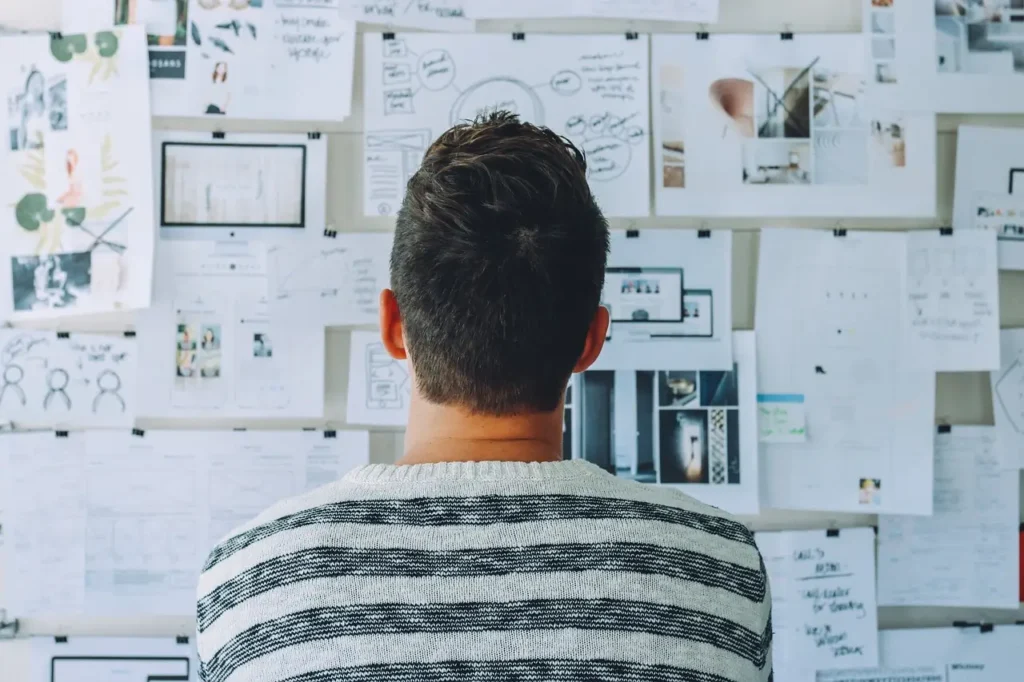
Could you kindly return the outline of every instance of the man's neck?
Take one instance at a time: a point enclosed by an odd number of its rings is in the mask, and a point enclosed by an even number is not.
[[[559,408],[549,413],[532,413],[502,417],[474,414],[458,407],[431,404],[414,395],[411,406],[409,421],[405,437],[405,453],[396,464],[403,465],[448,462],[487,461],[546,462],[561,460],[563,410]]]

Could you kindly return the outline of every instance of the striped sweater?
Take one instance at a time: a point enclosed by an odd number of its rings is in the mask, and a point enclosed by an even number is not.
[[[582,460],[547,463],[490,462],[360,467],[336,483],[275,506],[213,548],[199,582],[197,621],[201,675],[204,682],[620,682],[762,682],[772,679],[770,597],[764,566],[748,529],[725,514],[676,491],[621,480]]]

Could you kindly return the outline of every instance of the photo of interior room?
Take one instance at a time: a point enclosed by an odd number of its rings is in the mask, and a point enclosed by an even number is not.
[[[1024,0],[935,0],[935,17],[937,68],[940,72],[1003,74],[1024,71]]]

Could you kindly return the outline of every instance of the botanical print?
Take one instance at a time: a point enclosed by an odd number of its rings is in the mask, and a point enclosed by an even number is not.
[[[11,212],[4,237],[5,256],[0,263],[0,310],[11,308],[14,318],[47,317],[63,314],[97,312],[145,306],[149,303],[153,245],[149,110],[146,84],[148,71],[142,28],[127,27],[109,31],[58,36],[19,36],[0,39],[0,83],[7,94],[10,155],[5,156],[12,181],[1,189]]]

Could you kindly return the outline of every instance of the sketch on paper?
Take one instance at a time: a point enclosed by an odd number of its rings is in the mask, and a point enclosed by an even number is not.
[[[0,331],[0,412],[12,420],[43,426],[52,425],[75,426],[82,424],[94,426],[123,426],[131,423],[134,417],[134,384],[137,359],[134,339],[91,334],[60,335],[50,332]]]
[[[410,388],[408,374],[402,364],[390,357],[380,342],[366,347],[366,379],[367,383],[366,400],[366,408],[372,410],[393,410],[407,408]]]
[[[452,125],[500,110],[515,113],[526,121],[547,126],[569,138],[587,154],[589,180],[605,212],[611,215],[647,215],[649,211],[642,191],[649,183],[647,168],[648,65],[645,36],[624,43],[620,37],[578,36],[539,36],[528,45],[497,36],[412,34],[384,41],[383,37],[366,41],[366,123],[364,213],[390,215],[397,211],[407,183],[431,140]],[[472,58],[483,51],[494,57],[486,61]]]
[[[474,25],[473,20],[467,18],[467,0],[431,0],[427,2],[408,2],[408,0],[346,0],[341,3],[342,14],[357,21],[433,30],[472,31]]]
[[[306,163],[306,146],[299,144],[244,144],[181,142],[162,142],[162,166],[161,227],[223,226],[280,227],[305,227]]]
[[[134,113],[147,110],[145,87],[147,74],[141,30],[128,28],[93,33],[9,38],[0,49],[0,79],[17,84],[8,94],[9,182],[4,191],[12,214],[12,229],[4,241],[10,245],[10,304],[16,320],[68,313],[102,312],[149,303],[152,235],[142,227],[150,208],[152,186],[142,169],[149,166],[147,153],[135,151],[150,138],[149,117],[138,118]]]
[[[934,0],[935,16],[936,68],[941,73],[962,73],[1000,75],[1024,74],[1024,5],[1018,0]]]

